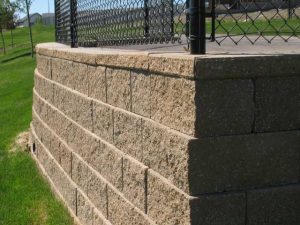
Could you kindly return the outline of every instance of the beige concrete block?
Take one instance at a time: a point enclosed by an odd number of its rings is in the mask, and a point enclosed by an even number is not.
[[[57,82],[59,81],[61,74],[61,62],[62,60],[58,58],[52,58],[52,80],[53,80]]]
[[[150,120],[143,120],[143,141],[142,139],[143,147],[142,145],[143,153],[143,163],[159,173],[166,178],[172,183],[179,188],[189,193],[188,169],[189,163],[189,144],[195,140],[190,137],[171,130],[157,124]]]
[[[131,203],[137,207],[142,211],[146,212],[146,179],[147,167],[135,160],[131,158],[125,157],[123,159],[123,191],[124,195]]]
[[[82,190],[86,193],[87,193],[89,180],[92,172],[84,162],[74,154],[72,154],[72,179],[80,188]]]
[[[64,60],[63,59],[60,61],[61,62],[54,65],[57,66],[59,70],[60,71],[54,71],[56,72],[52,73],[52,79],[57,82],[66,86],[70,88],[73,88],[74,86],[74,82],[75,70],[74,65],[72,61]]]
[[[190,224],[190,200],[187,195],[180,192],[172,187],[167,181],[162,178],[157,176],[152,170],[148,170],[148,196],[147,203],[148,213],[149,217],[153,219],[158,225],[173,225]]]
[[[34,109],[39,117],[44,121],[47,121],[48,115],[48,107],[40,98],[35,91],[33,94],[33,105]]]
[[[195,81],[190,80],[182,78],[169,77],[156,75],[151,75],[151,118],[156,121],[181,132],[186,134],[193,135],[195,127],[195,113],[196,109],[195,100]]]
[[[114,142],[115,146],[121,150],[123,152],[135,158],[140,161],[142,158],[142,152],[141,148],[142,140],[142,132],[141,130],[142,120],[140,117],[120,111],[115,111],[114,114]]]
[[[105,219],[103,215],[102,215],[96,210],[94,210],[94,225],[112,225],[109,221]]]
[[[132,70],[131,74],[131,78],[132,96],[132,112],[150,118],[150,99],[151,95],[150,88],[150,74],[146,72],[133,72]]]
[[[89,178],[88,186],[87,195],[91,201],[95,206],[103,215],[103,216],[107,217],[107,184],[97,175],[93,172],[92,172]]]
[[[109,187],[108,188],[108,219],[112,224],[117,225],[133,225],[131,224],[140,225],[148,225],[153,224],[146,216],[139,212],[126,200],[121,196],[116,191]]]
[[[48,78],[49,79],[51,79],[52,70],[51,66],[52,68],[51,62],[52,58],[50,57],[45,56],[37,54],[36,57],[37,55],[36,59],[37,63],[37,68],[39,72],[40,73],[44,76]]]
[[[36,73],[35,74],[35,78],[34,76],[35,82],[35,89],[42,98],[43,98],[50,103],[54,102],[53,101],[53,84],[49,81],[40,76]]]
[[[73,68],[74,72],[73,77],[73,85],[72,87],[79,92],[87,96],[88,96],[89,84],[88,67],[86,64],[78,63],[73,62]]]
[[[54,85],[53,103],[53,107],[54,106],[63,112],[65,112],[65,108],[67,105],[68,100],[67,99],[67,90],[64,88],[60,86],[56,85]]]
[[[170,53],[172,54],[154,54],[149,56],[149,70],[152,72],[167,74],[190,77],[194,77],[194,56],[190,55],[178,54]]]
[[[130,72],[129,70],[125,70],[117,69],[107,68],[106,72],[107,86],[107,103],[114,106],[125,109],[125,110],[130,111],[131,107],[131,100],[130,79]]]
[[[101,142],[100,141],[100,146],[99,148],[95,148],[93,152],[91,152],[90,156],[90,160],[89,164],[96,170],[107,180],[120,190],[122,190],[122,155],[113,148]]]
[[[76,95],[75,93],[74,97],[75,103],[74,101],[74,106],[76,106],[75,114],[73,118],[73,120],[74,120],[80,124],[82,126],[91,131],[92,131],[93,127],[92,114],[93,107],[92,100],[91,100],[86,97],[80,95]]]
[[[68,175],[71,176],[72,168],[72,153],[66,145],[62,143],[60,143],[59,148],[59,153],[60,153],[59,157],[59,162],[61,166]]]
[[[93,207],[87,198],[85,196],[84,197],[80,191],[77,191],[77,216],[81,222],[85,225],[93,225],[93,224],[94,214],[93,216],[94,211]]]
[[[112,108],[107,105],[105,105],[101,103],[93,101],[93,132],[100,137],[105,140],[111,143],[113,143],[113,139],[114,119],[114,113]]]
[[[107,91],[106,80],[106,67],[99,66],[97,67],[92,66],[88,66],[89,87],[89,96],[100,101],[105,102],[107,101],[106,96]]]

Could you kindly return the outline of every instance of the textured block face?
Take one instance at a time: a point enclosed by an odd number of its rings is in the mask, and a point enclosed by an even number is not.
[[[238,194],[240,193],[233,193],[229,194],[220,195],[222,194],[214,195],[202,196],[197,199],[191,201],[191,224],[199,225],[197,224],[206,225],[224,225],[222,224],[230,225],[245,225],[246,215],[246,199],[244,193]]]
[[[96,170],[107,180],[113,184],[114,186],[120,190],[122,189],[122,155],[121,155],[113,148],[105,144],[100,142],[100,147],[95,149],[94,150],[91,154],[90,159],[90,165]]]
[[[82,190],[86,193],[87,193],[89,180],[91,175],[91,172],[86,164],[74,154],[72,156],[72,179],[80,188]]]
[[[141,210],[145,212],[146,202],[146,177],[147,167],[144,166],[140,163],[130,158],[126,157],[124,157],[123,162],[123,192],[126,198],[137,207]]]
[[[74,73],[72,78],[73,82],[72,81],[73,85],[72,87],[79,92],[87,96],[88,96],[89,84],[89,78],[86,64],[78,63],[73,63],[73,65]]]
[[[191,146],[192,151],[190,155],[189,170],[190,168],[189,179],[192,194],[197,194],[215,192],[221,192],[231,190],[239,190],[247,188],[254,188],[292,183],[298,182],[299,166],[299,148],[300,144],[299,131],[288,132],[239,136],[212,138],[203,139],[195,143],[196,147]]]
[[[272,131],[289,130],[295,130],[300,128],[300,77],[288,77],[286,78],[258,79],[256,81],[256,106],[257,104],[255,130],[258,132],[268,132]]]
[[[77,216],[82,223],[86,225],[93,225],[93,218],[94,220],[93,212],[94,210],[92,206],[86,198],[79,192],[77,192]]]
[[[80,95],[74,95],[74,99],[75,101],[73,107],[75,106],[76,107],[75,114],[73,119],[77,122],[82,126],[91,131],[92,131],[93,127],[92,114],[92,100]]]
[[[277,224],[284,225],[296,225],[300,224],[300,186],[298,185],[262,190],[252,191],[248,193],[248,211],[247,209],[248,219],[247,224],[252,225],[262,224],[271,225]]]
[[[39,94],[40,96],[50,103],[54,102],[53,101],[53,84],[49,81],[48,81],[41,77],[37,75],[35,75],[35,89]]]
[[[111,223],[115,225],[133,225],[131,224],[140,225],[150,225],[151,223],[149,222],[145,216],[140,213],[128,202],[112,189],[108,187],[108,218]]]
[[[196,83],[196,91],[195,95],[196,101],[196,136],[216,136],[231,135],[251,133],[254,119],[254,88],[253,83],[249,80],[201,80]]]
[[[106,69],[105,67],[97,66],[99,67],[88,66],[89,87],[89,96],[100,101],[104,102],[108,101],[106,99],[107,86],[106,88]]]
[[[196,112],[195,103],[195,81],[179,78],[170,77],[154,75],[151,75],[151,118],[156,121],[176,130],[178,130],[183,133],[192,135],[194,134],[195,120],[195,110]]]
[[[143,120],[143,141],[142,139],[143,147],[142,145],[143,153],[143,163],[159,173],[172,182],[176,186],[181,189],[189,193],[188,174],[188,170],[189,144],[191,140],[188,136],[177,133],[179,132],[174,132],[166,128],[156,124],[149,120]]]
[[[62,143],[59,144],[59,149],[60,157],[58,162],[59,162],[61,166],[68,175],[71,176],[71,171],[72,167],[71,163],[72,159],[72,154],[70,150]]]
[[[148,214],[150,218],[151,218],[159,225],[190,224],[190,212],[189,201],[188,197],[181,192],[179,192],[170,186],[170,184],[163,180],[150,170],[149,169],[148,178]]]
[[[140,160],[142,157],[141,143],[142,139],[142,133],[141,129],[142,125],[142,119],[139,117],[135,116],[131,114],[124,113],[120,111],[115,111],[114,114],[114,142],[115,146],[125,153],[128,154],[136,159]]]
[[[107,100],[108,104],[130,111],[131,107],[131,101],[130,80],[130,71],[128,70],[123,70],[107,68],[106,70],[107,88]]]
[[[74,76],[75,72],[74,65],[72,61],[65,60],[61,60],[61,61],[62,62],[58,63],[59,69],[59,71],[55,72],[52,76],[53,80],[70,88],[74,88]]]
[[[98,102],[93,101],[93,131],[96,135],[109,142],[109,143],[113,143],[113,135],[114,117],[113,119],[114,114],[113,109],[108,106]]]
[[[151,88],[150,87],[150,74],[146,72],[131,72],[131,77],[132,97],[132,112],[144,116],[148,118],[150,118],[150,101],[151,97],[150,92]]]
[[[101,211],[104,216],[107,217],[107,186],[102,179],[99,178],[96,174],[92,172],[89,178],[87,194],[89,198],[93,203],[97,209]]]
[[[51,79],[51,72],[52,68],[50,67],[52,67],[51,62],[52,59],[49,57],[44,56],[37,54],[37,68],[38,70],[41,74],[49,79]]]
[[[94,210],[94,225],[111,225],[111,223],[103,218],[103,216],[98,214],[99,213]]]

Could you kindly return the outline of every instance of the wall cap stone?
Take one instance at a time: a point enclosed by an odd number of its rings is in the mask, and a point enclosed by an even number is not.
[[[146,70],[155,73],[184,77],[191,79],[219,79],[242,78],[272,77],[281,76],[300,76],[300,54],[257,54],[235,54],[237,55],[222,54],[190,55],[187,53],[151,51],[126,50],[103,48],[70,48],[69,46],[57,43],[43,43],[36,46],[36,54],[57,58],[93,65],[142,70]]]

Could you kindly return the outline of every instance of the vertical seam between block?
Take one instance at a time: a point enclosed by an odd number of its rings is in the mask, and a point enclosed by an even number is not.
[[[124,158],[122,155],[121,160],[121,172],[122,170],[121,175],[121,189],[123,193],[124,189]]]
[[[108,220],[109,216],[109,211],[108,213],[109,209],[109,204],[108,191],[108,187],[107,183],[105,188],[106,194],[106,217]]]
[[[105,80],[104,78],[105,82],[105,102],[108,103],[108,88],[107,73],[107,69],[109,68],[105,67],[105,71],[104,74]]]
[[[149,213],[148,212],[148,168],[146,168],[145,173],[145,179],[144,177],[145,181],[144,180],[145,184],[145,190],[144,195],[145,193],[145,199],[144,206],[145,214]]]
[[[129,70],[129,74],[130,82],[129,80],[130,90],[130,103],[129,108],[130,106],[130,112],[133,112],[133,102],[132,104],[133,99],[132,101],[133,97],[131,96],[133,96],[132,91],[133,93],[132,86],[132,70]]]

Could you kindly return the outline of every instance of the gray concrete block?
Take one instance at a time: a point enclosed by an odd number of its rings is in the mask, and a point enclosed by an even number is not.
[[[225,194],[219,194],[213,195],[199,196],[198,198],[191,201],[191,225],[225,225],[223,224],[230,225],[245,225],[246,219],[246,198],[244,193],[229,193]]]
[[[206,136],[214,136],[231,135],[251,133],[254,119],[254,102],[253,98],[254,94],[254,86],[251,80],[201,80],[196,82],[195,105],[196,103],[196,119],[195,123],[196,135],[197,137]]]
[[[298,181],[299,171],[299,157],[300,135],[298,130],[293,132],[288,132],[261,134],[238,136],[233,136],[214,138],[203,138],[190,144],[189,165],[189,177],[190,193],[195,194],[218,192],[254,188],[292,183]]]
[[[92,172],[91,171],[85,163],[74,154],[72,156],[72,172],[71,176],[73,181],[78,185],[80,189],[86,193],[87,193],[89,180]]]
[[[287,77],[285,78],[279,78],[257,79],[256,82],[256,114],[255,131],[258,132],[283,131],[300,129],[300,77]]]
[[[247,224],[252,225],[262,224],[267,225],[300,225],[300,184],[297,185],[274,188],[270,188],[263,190],[248,191],[247,212]]]

